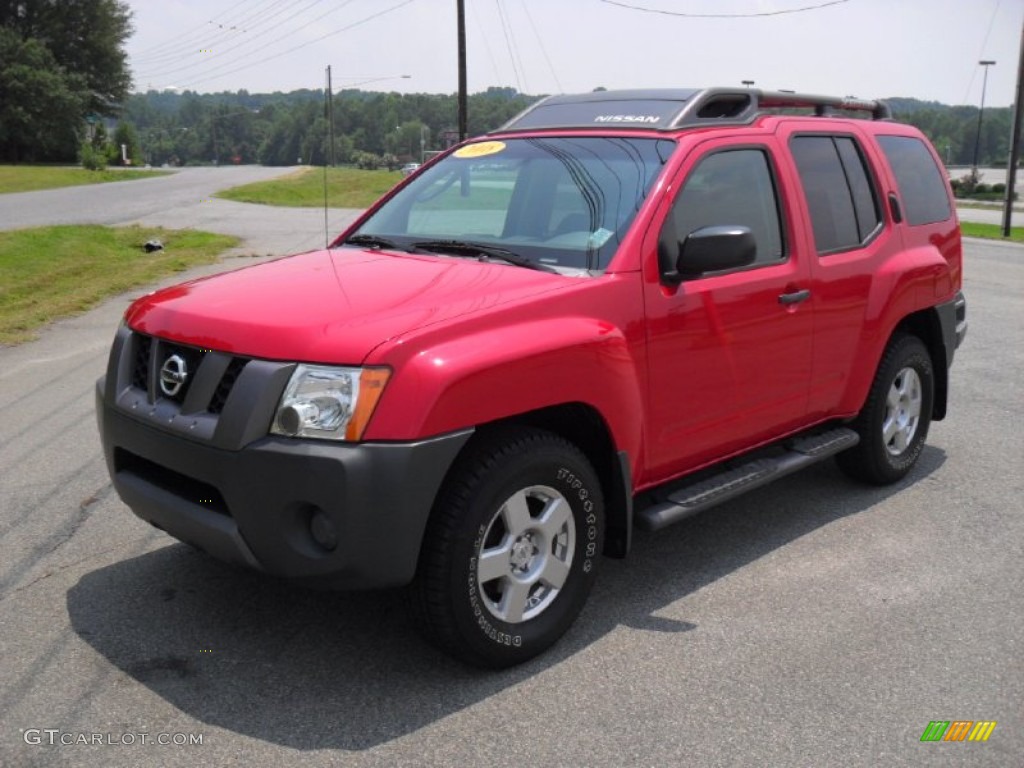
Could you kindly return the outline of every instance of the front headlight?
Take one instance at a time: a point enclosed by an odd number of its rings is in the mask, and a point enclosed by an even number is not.
[[[390,375],[390,370],[383,368],[343,368],[300,364],[295,369],[279,403],[271,432],[280,435],[337,440],[356,441],[360,440]]]

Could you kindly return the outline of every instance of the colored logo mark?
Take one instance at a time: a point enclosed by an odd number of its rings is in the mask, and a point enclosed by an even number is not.
[[[988,740],[996,725],[997,721],[930,721],[919,741],[924,742],[947,741],[955,742],[972,741],[982,742]]]

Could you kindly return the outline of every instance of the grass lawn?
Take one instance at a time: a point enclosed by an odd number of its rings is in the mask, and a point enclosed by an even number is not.
[[[967,222],[961,221],[960,225],[963,236],[1001,240],[1005,240],[1013,242],[1024,243],[1024,227],[1011,226],[1010,237],[1005,239],[1002,235],[1002,225]]]
[[[0,344],[14,344],[32,339],[36,330],[47,323],[88,309],[108,297],[197,265],[212,263],[225,250],[238,244],[238,238],[192,230],[166,230],[162,228],[82,226],[55,226],[0,232]],[[143,244],[154,237],[161,241],[165,249],[148,254],[142,250]]]
[[[167,175],[168,171],[140,170],[136,169],[89,171],[79,167],[39,166],[24,165],[0,165],[0,194],[31,191],[43,189],[136,179]]]
[[[242,202],[295,207],[322,207],[324,203],[324,181],[323,168],[310,168],[274,180],[235,187],[217,193],[216,197]],[[363,170],[351,168],[329,168],[327,176],[328,194],[328,206],[340,208],[366,208],[401,180],[401,172],[381,170]]]

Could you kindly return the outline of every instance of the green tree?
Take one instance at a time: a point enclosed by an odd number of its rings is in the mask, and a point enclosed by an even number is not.
[[[0,25],[12,31],[24,41],[35,39],[48,49],[57,63],[67,72],[75,73],[84,79],[86,100],[82,106],[83,114],[90,112],[102,115],[114,115],[130,89],[131,81],[124,44],[132,32],[131,13],[127,3],[119,0],[0,0]]]
[[[72,159],[76,157],[79,143],[78,131],[86,98],[85,82],[81,76],[66,71],[43,44],[34,39],[23,39],[13,30],[0,26],[0,158],[12,162],[42,160]]]
[[[94,149],[103,151],[105,153],[109,140],[108,132],[103,122],[97,122],[91,129],[92,136],[91,140],[91,144]]]

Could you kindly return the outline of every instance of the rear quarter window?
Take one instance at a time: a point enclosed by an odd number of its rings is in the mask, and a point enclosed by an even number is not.
[[[897,180],[906,221],[911,226],[945,221],[951,217],[951,211],[945,177],[924,142],[916,137],[882,136],[876,137]]]

